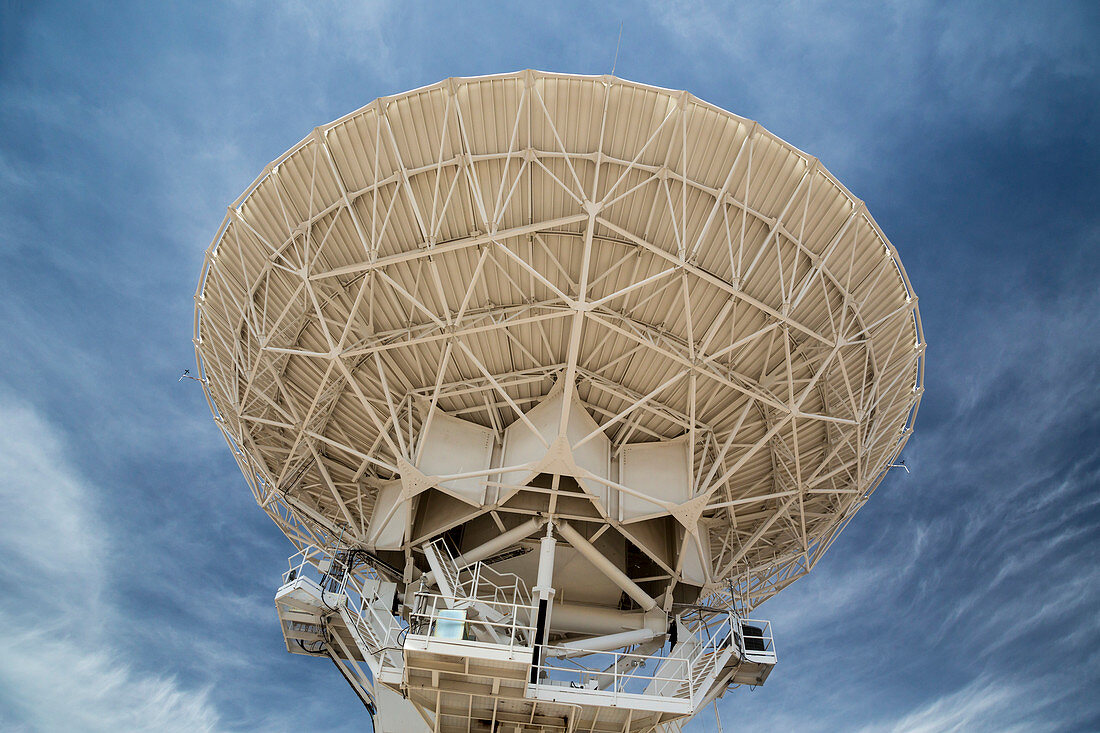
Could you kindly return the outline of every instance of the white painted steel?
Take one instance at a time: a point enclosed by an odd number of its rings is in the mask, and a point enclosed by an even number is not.
[[[551,601],[555,593],[553,582],[553,575],[556,546],[556,541],[552,535],[552,525],[548,525],[546,536],[541,538],[540,542],[538,570],[536,580],[536,584],[533,589],[542,600]]]
[[[550,518],[566,541],[554,559],[552,633],[610,634],[646,628],[663,634],[673,603],[728,603],[747,613],[811,569],[881,481],[909,437],[923,388],[924,341],[915,296],[895,250],[866,210],[820,163],[757,125],[688,95],[619,79],[525,72],[447,81],[375,102],[315,131],[274,161],[233,204],[206,255],[196,299],[194,346],[209,405],[258,502],[298,548],[352,546],[409,584],[431,568],[421,546],[447,533],[463,564],[508,551],[498,567],[536,578],[531,534]],[[619,589],[648,614],[625,612]]]
[[[624,445],[619,453],[619,478],[622,483],[635,489],[645,496],[667,503],[681,504],[691,499],[691,487],[688,480],[690,475],[691,447],[687,435],[667,441],[653,441]],[[661,505],[640,496],[625,495],[620,498],[620,519],[627,522],[662,515],[665,511]]]
[[[538,531],[546,521],[535,517],[508,531],[499,535],[479,546],[465,552],[454,560],[456,565],[461,568],[487,558],[494,554],[510,547]],[[428,572],[423,578],[424,585],[432,585],[435,581],[434,573]]]
[[[609,635],[590,638],[578,641],[567,642],[547,648],[546,653],[547,657],[566,657],[579,652],[608,651],[636,645],[652,640],[658,633],[648,629],[632,630]]]
[[[432,453],[421,437],[435,408],[504,436],[524,431],[545,452],[523,415],[557,384],[575,386],[578,401],[562,405],[562,418],[581,410],[592,429],[558,451],[557,467],[581,463],[578,479],[598,499],[593,518],[616,525],[618,499],[654,499],[569,456],[606,439],[614,461],[632,444],[685,437],[691,446],[690,501],[658,500],[656,509],[698,538],[711,572],[701,594],[722,590],[730,577],[750,609],[809,570],[877,485],[908,437],[922,389],[923,341],[915,297],[893,248],[863,206],[818,163],[757,125],[685,94],[616,79],[526,72],[448,81],[375,102],[316,131],[273,162],[233,205],[206,256],[196,300],[195,347],[211,408],[261,506],[298,546],[333,534],[370,544],[379,537],[409,553],[419,539],[394,505],[372,519],[380,490],[399,477],[407,500],[432,486],[485,485],[460,492],[468,499],[514,491],[483,471],[455,471],[463,477],[437,481],[415,466]],[[669,584],[685,582],[682,558],[664,555],[627,527],[625,533],[661,566]],[[392,519],[406,531],[374,533],[367,526]],[[466,521],[490,508],[469,505]]]
[[[638,611],[628,612],[606,607],[578,604],[554,602],[552,616],[555,630],[592,635],[602,635],[643,628],[648,628],[662,633],[667,629],[668,623],[667,616],[662,612],[648,614]]]
[[[437,409],[433,409],[430,418],[430,425],[427,432],[422,431],[420,438],[418,469],[429,475],[459,475],[487,470],[490,466],[495,436],[493,430],[443,413]],[[439,489],[478,506],[484,503],[486,489],[483,477],[473,477],[443,481],[436,484]]]
[[[598,569],[613,583],[619,587],[645,611],[650,611],[657,608],[657,602],[652,598],[635,582],[606,557],[590,542],[575,529],[567,523],[562,522],[556,526],[562,537]]]

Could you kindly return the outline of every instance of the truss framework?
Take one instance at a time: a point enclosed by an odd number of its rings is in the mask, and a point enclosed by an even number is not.
[[[211,409],[259,504],[298,547],[336,536],[365,543],[381,485],[399,478],[430,484],[471,476],[485,482],[487,499],[453,520],[530,511],[506,499],[517,491],[557,495],[560,486],[510,485],[502,476],[535,463],[425,478],[417,471],[434,408],[490,428],[499,442],[512,423],[527,424],[547,448],[563,439],[571,452],[604,435],[615,457],[629,444],[687,436],[691,453],[688,502],[655,502],[703,552],[709,572],[699,595],[725,596],[749,611],[811,569],[876,487],[909,437],[923,388],[924,341],[915,296],[895,250],[859,202],[817,162],[757,125],[690,96],[620,79],[527,72],[450,80],[371,104],[314,132],[271,164],[231,207],[206,256],[196,299],[195,346]],[[599,427],[580,438],[543,438],[525,414],[556,385],[572,390]],[[593,511],[561,516],[631,535],[631,525],[595,501]],[[682,561],[653,556],[667,582],[666,603],[683,577]],[[585,477],[625,497],[637,493],[612,474]],[[409,527],[404,548],[408,556],[421,541]],[[563,400],[561,426],[577,403]]]

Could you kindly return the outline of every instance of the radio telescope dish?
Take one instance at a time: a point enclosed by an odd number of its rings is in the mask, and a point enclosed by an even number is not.
[[[721,606],[740,618],[811,569],[879,483],[907,441],[922,391],[924,343],[915,296],[895,250],[864,206],[818,162],[757,125],[689,95],[623,80],[526,71],[444,82],[382,99],[314,131],[267,167],[232,206],[206,256],[196,300],[195,345],[211,409],[261,507],[306,556],[316,550],[352,574],[358,561],[380,583],[395,584],[394,616],[412,624],[416,583],[454,601],[463,582],[450,569],[490,568],[533,587],[528,602],[547,601],[546,627],[527,635],[538,667],[562,645],[645,644],[615,634],[646,631],[675,644],[682,609]],[[384,653],[373,676],[407,696],[425,718],[457,726],[442,697],[418,697],[387,673]],[[705,695],[686,708],[638,713],[616,727],[616,712],[596,716],[613,730],[643,730],[695,711]],[[521,697],[534,717],[571,701],[531,681]],[[337,632],[317,632],[336,659],[363,661],[375,651],[340,653]],[[457,608],[488,625],[472,594]],[[466,721],[489,719],[469,691]],[[425,638],[434,638],[447,617],[436,615]]]

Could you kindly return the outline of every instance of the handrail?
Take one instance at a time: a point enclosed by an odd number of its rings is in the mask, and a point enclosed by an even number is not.
[[[734,634],[734,617],[728,613],[716,628],[705,626],[708,638],[689,659],[694,670],[700,660],[704,660],[703,666],[699,670],[701,678],[708,677],[719,658],[719,652],[732,643]]]
[[[370,566],[349,568],[343,555],[308,545],[288,559],[289,570],[283,574],[283,586],[300,579],[309,581],[320,592],[322,601],[333,610],[346,610],[361,647],[379,666],[400,664],[385,653],[400,648],[403,633],[432,638],[441,621],[459,622],[459,629],[479,629],[478,643],[530,650],[534,638],[536,609],[524,581],[513,573],[501,573],[479,561],[459,569],[447,545],[439,539],[432,543],[440,552],[440,564],[455,594],[447,595],[421,587],[414,595],[407,628],[387,609],[377,605],[377,590],[368,589],[367,581],[383,581]],[[535,683],[561,687],[567,681],[574,690],[597,690],[618,700],[620,695],[657,695],[689,701],[692,706],[698,705],[734,652],[739,660],[775,664],[775,646],[769,621],[743,618],[728,610],[695,608],[680,614],[677,619],[690,633],[673,648],[647,655],[629,651],[571,649],[568,657],[535,658],[540,681]],[[465,611],[460,619],[442,612]],[[657,665],[646,673],[649,662]]]
[[[502,573],[480,561],[464,566],[459,566],[444,538],[440,537],[429,543],[439,558],[442,571],[446,576],[446,583],[450,586],[455,598],[490,600],[496,602],[508,601],[528,606],[531,602],[531,597],[524,580],[514,573]],[[464,572],[470,575],[463,581]]]
[[[770,621],[765,620],[744,618],[739,620],[740,632],[740,650],[743,655],[756,655],[765,654],[772,657],[776,656],[773,636]],[[760,640],[751,649],[746,642],[746,638]],[[746,627],[759,631],[759,634],[745,634]]]
[[[334,610],[344,609],[348,612],[361,641],[367,642],[362,652],[375,658],[380,666],[388,663],[384,650],[398,648],[397,642],[403,629],[395,617],[374,606],[363,585],[366,580],[383,581],[375,570],[369,567],[348,569],[338,556],[315,546],[308,545],[288,559],[289,569],[282,576],[284,586],[297,580],[306,580],[315,586],[321,594],[321,601]],[[328,569],[322,569],[327,561]]]
[[[491,634],[507,639],[504,645],[513,650],[518,646],[529,647],[529,641],[534,638],[535,627],[520,620],[532,618],[536,607],[511,602],[461,598],[419,590],[414,597],[414,604],[410,613],[409,623],[410,635],[432,637],[437,627],[437,622],[457,620],[441,615],[441,611],[450,611],[461,602],[476,601],[476,605],[456,610],[478,610],[478,605],[487,607],[499,613],[502,620],[496,621],[486,618],[475,618],[469,617],[461,619],[462,625],[492,630]]]
[[[672,649],[647,655],[624,651],[572,649],[568,658],[547,658],[538,664],[540,677],[546,680],[535,684],[560,685],[567,681],[574,690],[599,690],[604,694],[610,692],[617,705],[620,695],[640,694],[686,700],[693,706],[699,705],[714,683],[718,674],[734,653],[738,659],[752,659],[752,655],[769,655],[774,659],[774,647],[769,622],[744,619],[725,611],[699,614],[693,619],[679,619],[693,632]],[[657,663],[653,671],[643,671],[651,663]],[[746,650],[746,630],[750,641]]]
[[[561,689],[568,682],[568,690],[578,693],[589,691],[605,696],[610,694],[613,704],[627,704],[629,696],[643,695],[691,701],[693,688],[693,672],[688,659],[660,652],[648,655],[631,652],[577,649],[577,655],[564,658],[547,658],[538,664],[539,681],[536,685]],[[578,661],[579,656],[585,658],[586,664]],[[657,690],[651,689],[656,683],[661,687]],[[651,663],[656,663],[653,669],[649,668]]]
[[[358,580],[348,573],[345,583],[345,593],[348,588],[353,590],[358,602],[353,614],[357,626],[362,627],[371,639],[375,646],[374,653],[381,655],[382,651],[388,648],[396,648],[398,639],[403,629],[392,614],[387,611],[383,611],[368,601]],[[352,594],[347,593],[349,611],[352,611]],[[384,630],[384,636],[379,636],[376,630],[375,623]]]

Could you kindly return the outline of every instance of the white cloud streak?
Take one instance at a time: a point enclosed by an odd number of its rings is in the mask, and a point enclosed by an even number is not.
[[[139,673],[105,645],[85,642],[80,636],[68,637],[59,628],[39,628],[34,630],[5,633],[3,653],[0,657],[0,698],[7,713],[0,713],[0,721],[9,729],[32,731],[155,731],[183,733],[213,731],[218,728],[218,715],[208,700],[207,692],[183,689],[174,679]]]
[[[187,689],[172,678],[140,671],[114,648],[110,637],[126,628],[106,605],[106,585],[110,582],[109,543],[104,537],[107,526],[96,513],[93,490],[67,462],[64,443],[52,426],[30,406],[0,395],[0,512],[6,525],[0,536],[0,566],[6,594],[0,597],[0,626],[5,629],[0,649],[0,721],[5,729],[20,731],[214,731],[218,726],[218,713],[208,700],[208,691]]]
[[[1052,685],[1003,684],[984,678],[975,681],[954,693],[935,700],[899,717],[859,729],[859,733],[1006,733],[1024,732],[1033,733],[1056,730],[1059,726],[1043,714],[1066,693],[1059,694]]]

